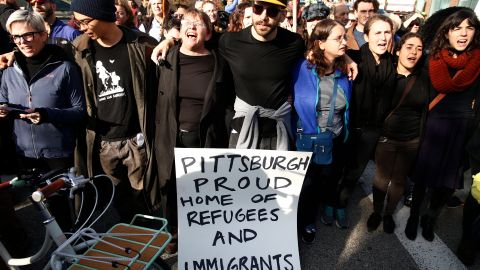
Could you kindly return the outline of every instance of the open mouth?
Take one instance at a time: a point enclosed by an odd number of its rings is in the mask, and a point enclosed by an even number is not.
[[[29,53],[33,51],[33,48],[28,46],[24,47],[23,46],[22,51]]]
[[[187,32],[186,35],[188,39],[195,40],[197,38],[197,34],[192,32]]]
[[[412,57],[414,56],[410,57],[407,57],[407,59],[410,63],[414,64],[417,60],[417,57]]]
[[[378,48],[379,48],[383,50],[386,50],[387,48],[387,43],[379,43],[377,44]]]
[[[460,39],[462,40],[458,40],[457,43],[458,44],[461,46],[466,46],[467,44],[467,40],[465,39]]]

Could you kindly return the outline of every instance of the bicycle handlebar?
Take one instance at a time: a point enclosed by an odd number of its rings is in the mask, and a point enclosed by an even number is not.
[[[39,202],[41,201],[65,186],[66,182],[63,178],[60,178],[51,183],[44,187],[40,188],[36,191],[32,193],[32,198],[35,202]]]
[[[11,187],[9,186],[13,186],[12,185],[11,181],[7,181],[7,182],[0,183],[0,190],[6,188]]]

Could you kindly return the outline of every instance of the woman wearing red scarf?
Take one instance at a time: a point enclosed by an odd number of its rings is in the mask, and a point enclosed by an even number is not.
[[[415,183],[411,210],[405,231],[407,237],[413,241],[416,237],[419,220],[422,228],[422,236],[429,241],[433,241],[435,222],[442,208],[455,189],[463,189],[463,178],[465,149],[466,143],[472,131],[474,117],[479,113],[480,109],[475,101],[480,99],[480,23],[473,10],[466,8],[451,14],[442,24],[436,34],[430,48],[430,57],[428,63],[428,70],[432,86],[432,101],[429,106],[429,112],[412,179]],[[426,187],[432,190],[427,212],[420,218],[420,207],[425,196]]]

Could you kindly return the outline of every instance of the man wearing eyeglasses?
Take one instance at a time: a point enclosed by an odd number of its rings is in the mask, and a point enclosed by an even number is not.
[[[357,23],[353,24],[348,28],[347,33],[347,46],[348,50],[358,51],[362,45],[366,43],[363,30],[366,23],[370,17],[374,15],[378,11],[379,7],[379,2],[376,0],[356,0],[353,5],[354,13],[357,19]]]
[[[231,123],[232,130],[229,147],[236,148],[269,149],[288,150],[290,141],[290,104],[287,100],[291,92],[290,85],[293,65],[303,56],[305,46],[300,36],[283,28],[279,27],[287,2],[286,0],[263,0],[253,2],[253,25],[236,33],[224,33],[219,42],[219,51],[228,63],[233,75],[236,97],[234,105],[235,114]]]
[[[33,11],[38,13],[42,16],[45,21],[49,38],[48,43],[52,44],[63,45],[74,40],[78,36],[82,33],[77,30],[66,24],[57,18],[55,14],[56,9],[56,5],[55,0],[31,0],[30,3],[33,9]]]
[[[149,166],[150,162],[151,141],[154,125],[153,117],[154,113],[153,103],[156,99],[156,92],[158,85],[155,66],[149,59],[151,50],[157,43],[152,37],[115,24],[116,19],[115,14],[116,9],[113,0],[73,0],[71,6],[76,24],[83,34],[72,42],[74,49],[74,57],[82,72],[87,106],[86,151],[86,160],[89,177],[95,175],[102,171],[113,178],[121,195],[117,196],[115,202],[122,220],[129,221],[134,213],[146,212],[143,190],[151,187]],[[151,197],[153,204],[160,201],[155,192]]]
[[[233,105],[235,114],[231,123],[232,132],[230,136],[229,148],[269,149],[288,150],[290,142],[290,116],[291,106],[287,101],[291,92],[291,78],[293,65],[302,58],[305,49],[304,42],[298,34],[289,31],[278,26],[285,16],[286,0],[257,0],[252,5],[253,14],[252,19],[252,25],[238,32],[229,32],[222,34],[218,42],[219,53],[227,61],[233,76],[236,97]],[[164,58],[173,41],[165,40],[152,53],[152,59]]]

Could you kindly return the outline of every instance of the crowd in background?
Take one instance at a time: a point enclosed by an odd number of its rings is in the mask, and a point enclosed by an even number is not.
[[[341,2],[306,1],[294,14],[292,1],[280,0],[205,0],[192,3],[144,0],[139,4],[131,0],[72,0],[72,18],[67,24],[55,17],[55,0],[31,0],[29,10],[16,10],[15,0],[2,0],[0,4],[1,31],[0,60],[2,67],[0,91],[1,152],[17,152],[17,159],[3,160],[0,173],[15,173],[19,170],[36,167],[48,170],[75,166],[81,174],[91,176],[102,172],[110,175],[119,189],[115,205],[122,220],[128,220],[136,212],[154,213],[168,218],[174,239],[166,252],[175,253],[177,233],[176,192],[173,147],[202,148],[239,148],[308,151],[313,153],[301,192],[298,207],[298,235],[307,245],[316,241],[317,212],[322,223],[344,229],[350,228],[346,207],[351,194],[369,161],[374,159],[376,168],[372,189],[373,211],[365,223],[369,231],[375,231],[382,223],[384,233],[393,233],[396,227],[393,215],[402,197],[409,197],[410,215],[404,232],[409,240],[416,240],[419,225],[423,239],[433,242],[436,222],[443,207],[454,198],[455,189],[472,190],[464,203],[463,232],[456,255],[467,265],[473,264],[480,237],[480,113],[480,21],[472,9],[460,7],[443,9],[426,18],[420,13],[394,14],[381,10],[377,0],[356,0],[352,5]],[[0,190],[0,203],[7,218],[0,221],[1,227],[17,223],[9,193]],[[18,226],[17,234],[1,236],[8,242],[23,243],[24,233]],[[464,186],[464,173],[470,169],[473,187]],[[72,229],[71,219],[60,221],[63,228]],[[55,211],[68,218],[68,209],[59,207]],[[53,198],[50,205],[61,204],[62,198]],[[12,253],[21,254],[21,245]]]

